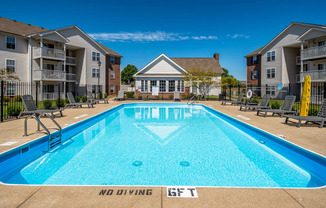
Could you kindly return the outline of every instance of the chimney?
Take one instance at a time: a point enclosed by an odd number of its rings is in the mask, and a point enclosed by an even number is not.
[[[219,53],[215,53],[214,56],[215,59],[219,61]]]

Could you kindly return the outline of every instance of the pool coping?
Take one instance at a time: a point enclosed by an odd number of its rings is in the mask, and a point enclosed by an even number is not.
[[[202,106],[205,110],[205,108],[209,108],[210,110],[215,111],[230,119],[234,120],[240,123],[245,126],[247,125],[252,128],[256,129],[266,134],[283,143],[287,143],[308,153],[312,153],[321,158],[320,159],[326,160],[326,156],[323,155],[303,147],[292,142],[279,137],[274,134],[253,125],[240,120],[215,109],[204,104],[193,104],[196,106]],[[155,188],[162,187],[170,187],[175,185],[62,185],[40,184],[10,184],[4,183],[0,181],[0,185],[11,186],[41,187],[49,187],[53,186],[58,187],[151,187]],[[255,187],[221,186],[193,186],[181,185],[185,187],[210,188],[243,189],[282,189],[307,190],[322,189],[326,187],[326,185],[318,187],[308,187],[304,188],[300,187]],[[139,105],[154,104],[159,104],[156,102],[136,102],[134,103],[122,103],[109,109],[99,113],[95,114],[90,117],[62,128],[63,132],[65,128],[66,131],[78,125],[83,124],[104,114],[126,105],[141,104]],[[26,142],[16,147],[14,147],[1,153],[0,156],[7,154],[13,151],[21,148],[32,143],[35,143],[48,137],[48,135],[44,135],[34,139],[34,140]],[[160,104],[164,104],[187,105],[187,103],[178,103],[160,102]],[[58,130],[51,133],[50,135],[58,133]],[[50,151],[54,151],[61,146],[59,146]],[[63,143],[67,142],[71,139],[67,139]],[[208,112],[212,114],[209,110]]]

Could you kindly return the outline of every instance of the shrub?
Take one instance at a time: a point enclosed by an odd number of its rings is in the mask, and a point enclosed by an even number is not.
[[[63,99],[58,98],[56,101],[56,106],[59,108],[64,106],[65,102]]]
[[[10,101],[10,97],[8,96],[4,96],[4,102],[9,102]]]
[[[46,109],[50,109],[52,106],[52,101],[50,100],[44,100],[43,103],[44,108]]]
[[[128,98],[133,98],[134,96],[134,91],[129,91],[131,92],[126,92],[127,99]]]
[[[101,91],[99,94],[99,98],[97,99],[103,99],[103,93]]]
[[[79,96],[75,96],[75,100],[76,102],[80,102],[80,97]]]
[[[256,98],[254,97],[251,101],[251,103],[254,103],[259,104],[261,102]]]
[[[15,95],[14,98],[14,102],[21,102],[22,100],[22,99],[21,95]]]
[[[271,102],[270,105],[272,109],[279,109],[281,105],[280,104],[279,102],[275,101],[273,102]]]
[[[174,95],[169,95],[169,99],[173,99],[174,97]]]
[[[309,114],[308,112],[309,116],[317,116],[317,115],[319,111],[319,108],[321,107],[315,107],[309,106]]]
[[[22,109],[20,107],[16,106],[12,107],[11,106],[7,108],[7,112],[9,116],[18,116]]]
[[[67,98],[64,100],[67,105],[69,103],[69,99]]]
[[[140,94],[138,97],[139,100],[142,100],[142,96]]]
[[[81,97],[81,101],[83,102],[86,102],[87,101],[87,97],[85,95]]]

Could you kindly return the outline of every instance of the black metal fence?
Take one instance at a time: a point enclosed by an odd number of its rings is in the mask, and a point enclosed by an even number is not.
[[[244,90],[246,93],[250,89],[253,95],[252,97],[259,100],[264,94],[271,94],[270,106],[274,103],[276,107],[282,104],[284,99],[288,95],[292,95],[296,96],[296,101],[293,107],[293,110],[300,111],[301,105],[301,84],[288,84],[286,85],[268,85],[259,87],[255,86],[237,87],[228,87],[226,86],[222,88],[222,93],[226,99],[236,99],[241,91]],[[310,100],[309,115],[316,115],[318,112],[324,98],[326,98],[326,83],[311,83],[311,93]],[[244,94],[244,99],[246,97]]]

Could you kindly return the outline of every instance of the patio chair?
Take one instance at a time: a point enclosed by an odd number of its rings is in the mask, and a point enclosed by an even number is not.
[[[222,100],[221,104],[224,105],[226,105],[226,103],[231,103],[231,105],[236,105],[243,104],[242,100],[243,94],[244,96],[244,91],[241,91],[237,99],[238,100]]]
[[[81,109],[83,105],[87,105],[89,107],[87,108],[94,107],[92,106],[96,103],[92,102],[80,103],[75,101],[75,99],[72,93],[70,92],[68,92],[67,95],[69,102],[70,103],[66,104],[65,108],[68,107],[72,106],[73,107],[78,107],[76,108],[81,107]]]
[[[296,96],[289,95],[285,97],[283,104],[280,108],[281,109],[258,109],[257,111],[257,115],[260,115],[261,112],[265,112],[264,117],[266,117],[268,112],[271,113],[273,117],[275,113],[281,116],[282,117],[284,117],[284,114],[296,114],[296,111],[293,111],[292,108],[294,104]]]
[[[269,109],[272,107],[268,106],[268,104],[270,99],[270,95],[269,94],[265,94],[263,97],[261,102],[257,105],[248,104],[244,105],[240,105],[240,111],[241,111],[243,107],[245,112],[246,111],[250,109],[254,110],[263,109]]]
[[[287,125],[289,118],[293,119],[298,120],[297,128],[298,127],[300,127],[302,121],[306,121],[305,125],[306,124],[309,122],[316,123],[320,122],[320,124],[319,128],[322,128],[324,126],[326,119],[326,98],[324,98],[324,99],[317,115],[318,116],[300,116],[286,115],[286,118],[285,122]]]
[[[104,101],[103,102],[108,104],[109,102],[109,100],[107,99],[94,99],[92,93],[89,91],[87,91],[87,96],[88,94],[89,100],[90,102],[99,103],[100,101]]]
[[[174,102],[179,101],[181,101],[179,91],[174,91]]]
[[[54,113],[60,113],[61,116],[63,116],[62,110],[63,111],[64,109],[47,110],[45,109],[37,109],[37,107],[33,99],[32,95],[24,95],[22,96],[22,100],[25,110],[26,111],[21,111],[18,117],[19,118],[24,115],[34,115],[38,117],[39,116],[43,114],[51,114],[52,117],[54,117]]]
[[[118,95],[118,97],[114,99],[117,101],[121,101],[124,100],[124,91],[123,90],[119,90]]]

